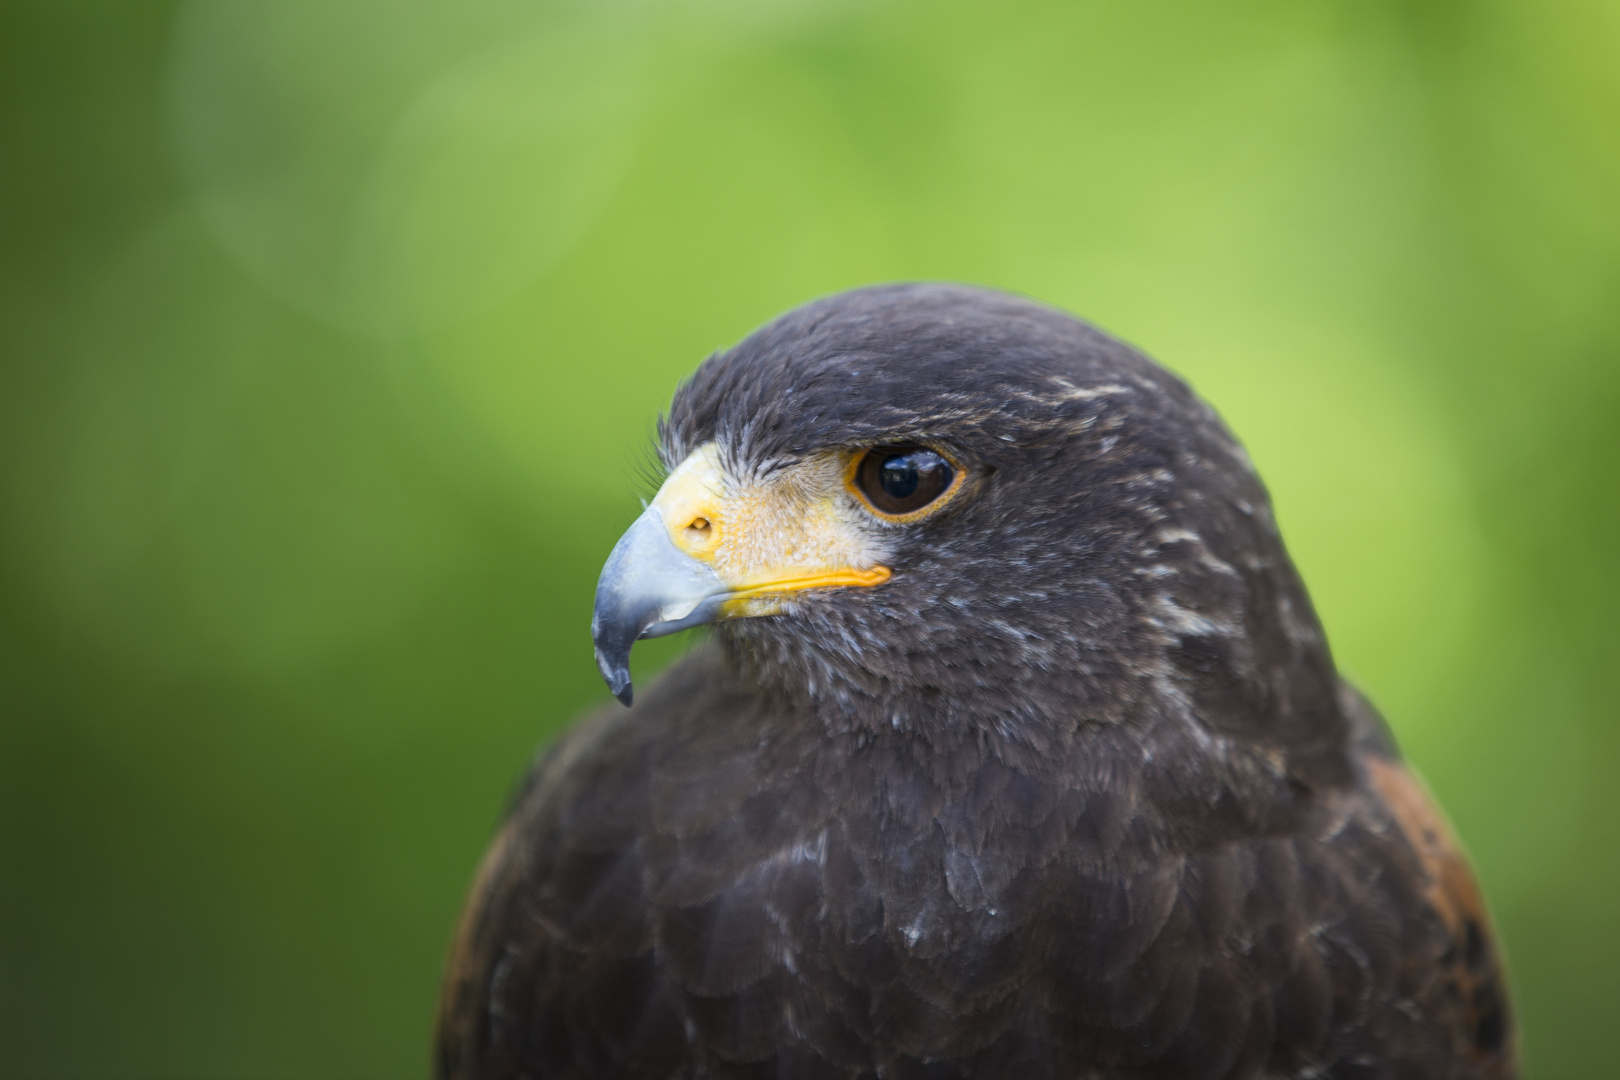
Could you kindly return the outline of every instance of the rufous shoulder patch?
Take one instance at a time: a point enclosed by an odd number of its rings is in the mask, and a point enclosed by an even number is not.
[[[1421,863],[1425,874],[1427,899],[1445,927],[1452,944],[1444,960],[1466,1022],[1470,1056],[1487,1069],[1483,1076],[1511,1075],[1515,1053],[1502,982],[1503,975],[1483,897],[1474,874],[1448,822],[1418,776],[1402,762],[1371,756],[1364,759],[1370,780]]]

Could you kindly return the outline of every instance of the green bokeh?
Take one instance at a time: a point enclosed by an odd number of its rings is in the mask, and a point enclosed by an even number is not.
[[[536,745],[604,694],[589,658],[589,599],[601,558],[636,511],[649,430],[675,382],[706,354],[802,299],[875,280],[948,277],[1016,289],[1085,314],[1181,371],[1225,413],[1256,457],[1344,668],[1381,704],[1472,846],[1508,943],[1532,1076],[1581,1078],[1612,1072],[1611,1018],[1620,1006],[1620,235],[1620,9],[1610,0],[1187,2],[732,0],[87,3],[7,1],[0,9],[0,1047],[7,1076],[404,1077],[424,1074],[438,966],[466,879],[510,784]],[[681,646],[661,641],[637,654],[644,676]]]

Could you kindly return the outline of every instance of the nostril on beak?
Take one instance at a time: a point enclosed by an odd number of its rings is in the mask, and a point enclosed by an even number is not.
[[[693,519],[687,526],[688,531],[706,535],[710,529],[710,523],[707,518],[699,516]]]

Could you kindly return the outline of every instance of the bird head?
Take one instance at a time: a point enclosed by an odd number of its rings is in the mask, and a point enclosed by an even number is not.
[[[799,307],[706,361],[677,392],[659,433],[668,480],[611,554],[599,583],[593,629],[600,669],[615,694],[630,703],[629,653],[633,641],[712,622],[722,646],[754,686],[853,725],[1189,723],[1213,734],[1252,729],[1281,744],[1322,739],[1336,716],[1333,666],[1311,605],[1281,544],[1265,491],[1238,442],[1183,382],[1126,345],[1066,314],[1010,295],[953,285],[896,285],[857,290]]]

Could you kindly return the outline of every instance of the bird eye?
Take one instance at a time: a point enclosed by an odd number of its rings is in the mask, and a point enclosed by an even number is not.
[[[870,449],[860,461],[855,477],[860,492],[875,509],[887,515],[906,515],[920,510],[934,502],[950,488],[955,477],[955,469],[943,456],[927,448],[915,446],[883,446]]]

